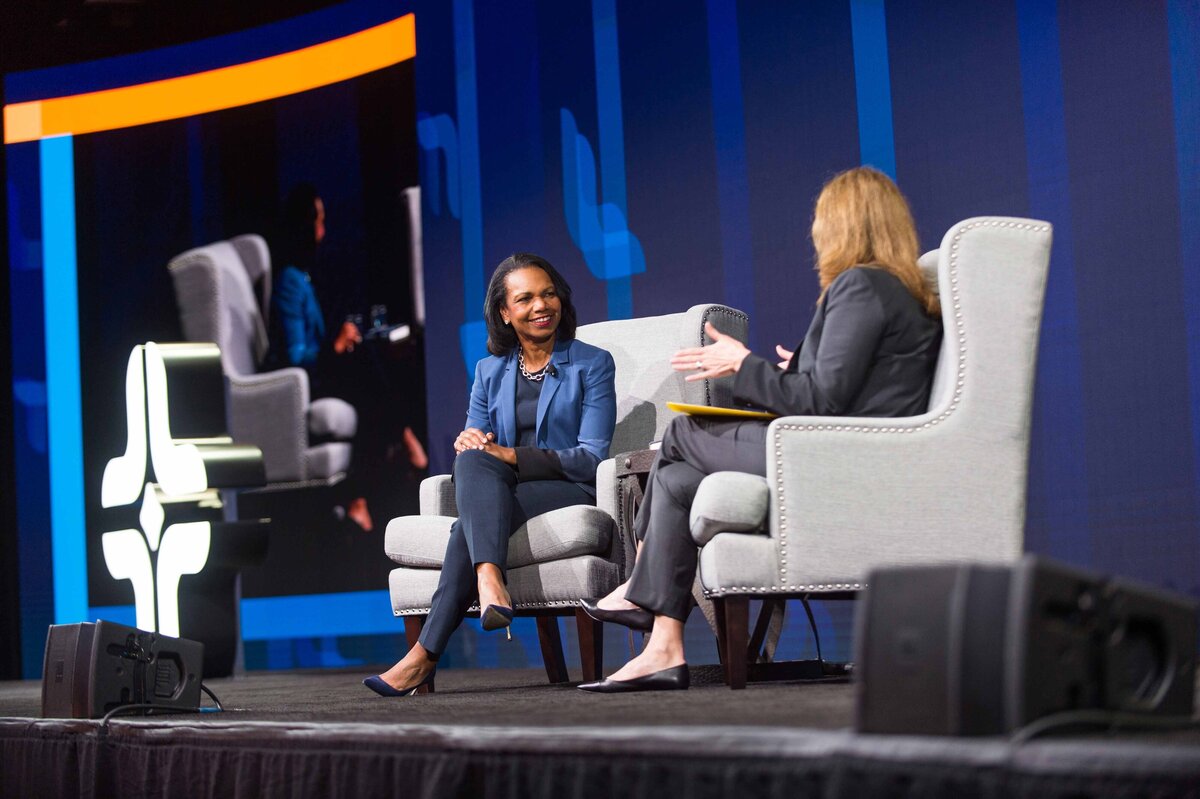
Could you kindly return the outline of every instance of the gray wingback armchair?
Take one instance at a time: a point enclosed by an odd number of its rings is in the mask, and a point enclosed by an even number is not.
[[[169,266],[186,341],[216,343],[220,350],[222,365],[228,384],[228,427],[233,439],[258,446],[263,452],[267,480],[271,488],[331,484],[341,479],[350,465],[351,440],[357,429],[357,417],[353,406],[337,398],[311,399],[307,372],[293,367],[258,373],[269,346],[263,310],[269,311],[271,275],[269,251],[261,236],[247,235],[189,250],[172,259]],[[261,286],[257,298],[254,284]]]
[[[945,334],[927,414],[909,418],[783,417],[772,422],[767,438],[767,478],[732,472],[711,474],[700,486],[691,513],[692,533],[700,551],[699,575],[705,595],[713,600],[719,621],[719,644],[730,687],[745,687],[748,657],[757,659],[757,651],[748,651],[748,600],[816,596],[848,598],[863,587],[869,570],[887,565],[961,561],[1012,562],[1022,554],[1031,411],[1039,333],[1051,241],[1051,225],[1034,220],[990,217],[964,220],[946,234],[939,250],[921,260],[936,267]]]
[[[566,682],[567,676],[556,617],[575,615],[584,680],[599,679],[602,665],[600,626],[578,608],[578,599],[606,594],[625,578],[625,542],[619,540],[614,522],[618,507],[615,460],[602,461],[597,472],[597,505],[562,508],[532,519],[510,538],[506,578],[517,616],[536,616],[543,657],[550,682]],[[578,339],[610,351],[616,363],[617,424],[610,454],[645,449],[650,442],[660,439],[673,413],[664,408],[667,401],[712,405],[731,404],[729,381],[684,381],[684,376],[671,370],[668,359],[677,349],[709,343],[703,331],[706,320],[742,341],[746,339],[748,320],[744,313],[719,305],[697,305],[680,314],[588,324],[577,329]],[[410,647],[417,640],[439,578],[441,565],[456,512],[453,486],[447,474],[424,479],[420,489],[420,515],[395,518],[387,526],[384,551],[399,566],[389,574],[390,595],[394,615],[403,618]]]

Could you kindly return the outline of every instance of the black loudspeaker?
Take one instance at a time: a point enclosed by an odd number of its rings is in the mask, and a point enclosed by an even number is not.
[[[1028,555],[1015,566],[957,565],[888,568],[873,571],[858,612],[855,634],[857,689],[856,723],[859,732],[944,735],[995,735],[1013,731],[1050,714],[1088,710],[1189,718],[1193,708],[1198,616],[1196,603],[1185,596],[1069,567],[1043,558]]]
[[[204,646],[200,642],[164,636],[111,622],[50,625],[46,644],[42,686],[42,717],[47,718],[99,718],[116,707],[132,704],[142,704],[164,709],[195,710],[199,708]]]

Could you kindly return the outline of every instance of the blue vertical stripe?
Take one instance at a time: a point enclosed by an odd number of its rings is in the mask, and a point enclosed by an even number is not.
[[[896,168],[886,18],[884,0],[851,0],[850,4],[861,162],[875,167],[896,179]]]
[[[73,138],[65,136],[40,141],[40,167],[43,246],[46,357],[51,518],[51,543],[56,624],[84,621],[87,613],[87,577],[83,478],[79,332],[76,269],[76,243]]]
[[[1190,392],[1193,442],[1197,463],[1200,463],[1200,0],[1168,0],[1167,10],[1179,193],[1181,265],[1184,288],[1183,297],[1187,328]]]
[[[614,205],[628,221],[619,50],[615,0],[593,0],[593,30],[597,99],[601,196],[604,203]],[[633,316],[631,279],[626,276],[609,279],[607,283],[608,319],[625,319]]]
[[[1028,173],[1030,215],[1054,223],[1054,239],[1046,295],[1046,308],[1035,397],[1036,446],[1031,460],[1030,543],[1045,554],[1078,562],[1090,561],[1090,526],[1088,520],[1088,487],[1085,461],[1084,401],[1069,188],[1069,167],[1064,112],[1064,96],[1056,0],[1019,0],[1016,4]]]
[[[461,192],[461,233],[462,239],[465,311],[467,319],[476,319],[483,305],[485,289],[484,276],[481,169],[479,140],[476,77],[476,54],[473,7],[472,0],[454,0],[455,59]]]
[[[745,127],[736,0],[708,0],[708,34],[717,171],[719,216],[726,303],[753,316],[754,279],[745,138]]]

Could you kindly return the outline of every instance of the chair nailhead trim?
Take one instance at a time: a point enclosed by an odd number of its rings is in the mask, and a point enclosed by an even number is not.
[[[579,600],[554,600],[556,601],[534,602],[517,602],[514,607],[515,610],[542,607],[579,607]],[[416,615],[430,612],[430,607],[422,608],[406,608],[399,610],[394,609],[393,615],[397,617],[408,615]],[[478,604],[473,604],[468,610],[480,610]]]
[[[996,219],[982,219],[960,227],[951,240],[949,278],[954,315],[952,321],[943,314],[944,319],[953,324],[959,346],[958,368],[954,391],[949,406],[941,414],[917,427],[870,427],[840,424],[774,424],[776,452],[776,481],[780,512],[778,548],[780,556],[779,582],[784,583],[787,578],[786,554],[787,534],[787,518],[784,512],[786,500],[784,493],[782,443],[782,430],[801,431],[842,431],[858,433],[916,433],[930,428],[947,419],[957,408],[961,401],[965,382],[967,340],[962,318],[958,271],[959,244],[964,234],[976,227],[1006,227],[1043,233],[1051,230],[1050,226]],[[768,588],[730,588],[704,592],[705,596],[719,596],[729,593],[766,593],[794,590],[828,591],[833,590],[859,590],[860,583],[816,586],[775,585]]]

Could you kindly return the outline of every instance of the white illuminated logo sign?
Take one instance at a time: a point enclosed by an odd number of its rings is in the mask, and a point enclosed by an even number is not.
[[[211,537],[210,522],[175,523],[163,530],[165,515],[158,496],[175,497],[199,493],[208,489],[207,473],[197,448],[191,444],[175,444],[170,432],[165,364],[157,346],[152,342],[133,348],[127,367],[126,380],[127,443],[124,454],[110,460],[105,468],[101,490],[101,505],[106,508],[129,505],[141,499],[139,518],[141,530],[129,529],[103,533],[102,546],[107,569],[115,579],[131,581],[134,590],[137,628],[177,637],[179,633],[178,585],[182,575],[199,573],[207,562]],[[146,481],[148,452],[157,485]]]

